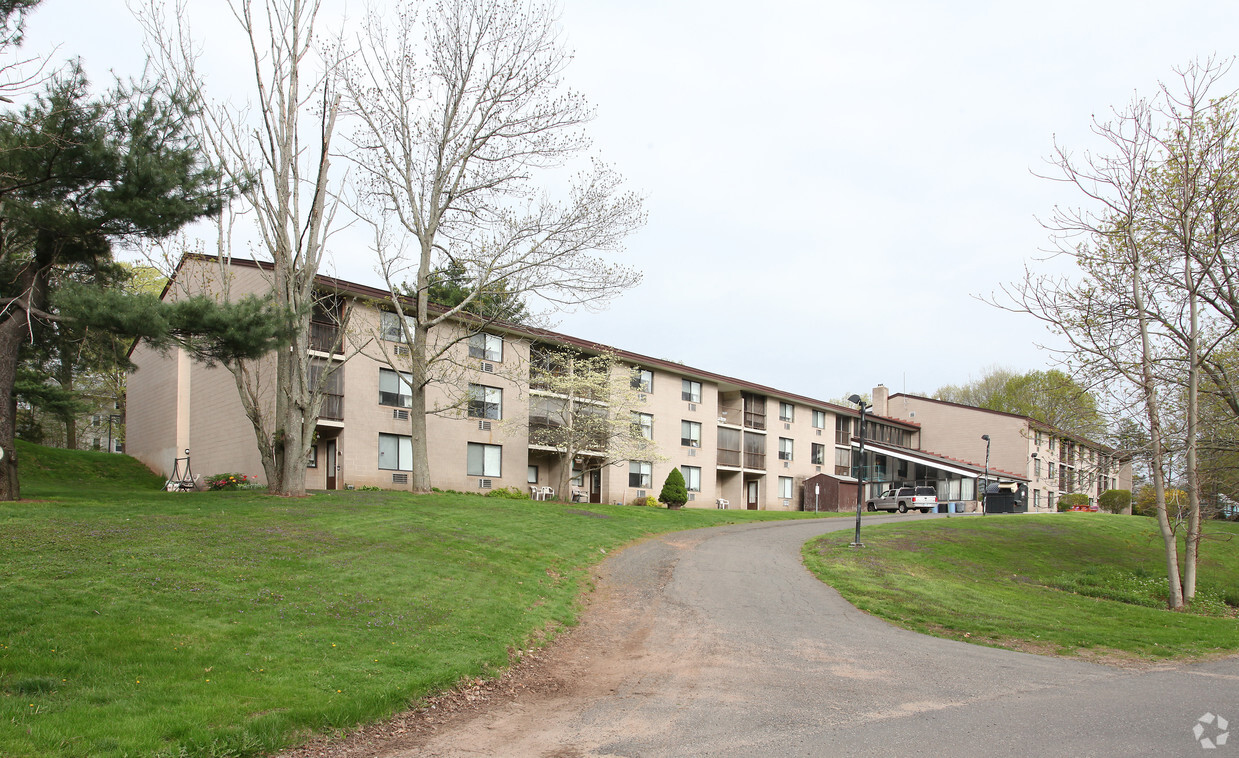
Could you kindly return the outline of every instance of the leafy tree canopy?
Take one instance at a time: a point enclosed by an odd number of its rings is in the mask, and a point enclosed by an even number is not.
[[[1094,439],[1104,435],[1105,425],[1098,410],[1095,398],[1068,375],[1056,369],[1019,374],[996,366],[986,376],[964,385],[946,385],[933,394],[937,399],[1029,417],[1066,432]]]

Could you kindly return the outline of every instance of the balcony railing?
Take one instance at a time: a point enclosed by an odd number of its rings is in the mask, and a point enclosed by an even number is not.
[[[344,396],[341,394],[324,393],[320,411],[318,418],[328,420],[343,421],[343,414]]]
[[[748,469],[765,470],[765,453],[760,453],[744,452],[744,467]]]
[[[717,451],[717,464],[721,466],[740,467],[741,461],[741,451],[728,449],[719,448]]]
[[[341,352],[340,328],[336,324],[311,321],[309,345],[311,350],[333,354]]]

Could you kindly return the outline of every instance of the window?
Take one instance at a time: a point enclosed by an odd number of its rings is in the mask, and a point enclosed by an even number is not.
[[[691,492],[701,492],[701,468],[693,466],[682,466],[681,471],[684,477],[687,490]]]
[[[652,414],[632,412],[632,421],[634,428],[634,436],[640,436],[649,440],[653,440],[653,418]]]
[[[1047,493],[1047,508],[1050,510],[1055,510],[1055,494],[1052,490]]]
[[[792,422],[794,419],[794,405],[790,403],[780,402],[779,407],[779,415],[780,421],[787,422]]]
[[[700,423],[686,420],[682,420],[681,427],[681,442],[682,446],[697,448],[701,447],[701,433],[702,427]]]
[[[412,454],[412,438],[408,436],[385,434],[379,433],[379,459],[378,468],[382,470],[394,470],[407,471],[411,470]]]
[[[793,452],[794,440],[787,438],[779,438],[779,459],[787,461],[793,460]]]
[[[477,443],[467,443],[467,472],[468,476],[501,477],[501,460],[502,446]]]
[[[1033,490],[1033,505],[1034,509],[1039,509],[1041,504],[1041,490]]]
[[[700,382],[684,379],[682,382],[682,399],[687,402],[700,403],[702,396]]]
[[[812,427],[819,429],[825,429],[825,412],[820,410],[812,410]]]
[[[403,407],[407,408],[411,406],[412,382],[411,374],[380,368],[379,373],[379,404],[384,405]]]
[[[468,343],[468,353],[470,358],[479,358],[486,361],[501,362],[503,358],[503,341],[501,337],[485,333],[478,333],[470,336]]]
[[[1055,464],[1052,462],[1047,462],[1047,474],[1049,478],[1055,478]]]
[[[642,392],[647,393],[652,393],[653,381],[653,371],[638,368],[633,371],[631,382],[632,388],[637,389]]]
[[[629,487],[638,488],[652,488],[652,463],[639,461],[630,461],[629,482]]]
[[[853,476],[852,471],[852,453],[851,449],[843,448],[836,448],[835,473],[836,476]]]
[[[1034,477],[1041,477],[1041,461],[1039,457],[1034,460]]]
[[[824,453],[825,447],[823,444],[813,443],[811,445],[811,463],[817,465],[824,465]]]
[[[488,386],[470,383],[468,387],[468,416],[473,418],[492,419],[502,419],[502,389]]]
[[[836,415],[836,432],[835,445],[850,445],[852,433],[852,418],[841,415]]]
[[[406,342],[404,329],[402,329],[400,322],[400,318],[396,313],[388,311],[380,311],[380,327],[383,340],[401,343]],[[406,315],[404,320],[409,326],[410,333],[416,321],[412,316]]]
[[[530,484],[537,484],[538,480],[539,470],[537,465],[528,465],[527,482]]]
[[[318,445],[311,445],[308,455],[307,464],[307,468],[317,468],[318,464]]]
[[[793,479],[790,477],[779,477],[778,479],[779,497],[783,499],[791,499],[793,495]]]
[[[1048,449],[1049,452],[1054,452],[1055,446],[1055,438],[1051,436],[1047,439]]]
[[[1038,430],[1039,431],[1035,431],[1034,436],[1035,446],[1039,448],[1042,444],[1042,432]]]

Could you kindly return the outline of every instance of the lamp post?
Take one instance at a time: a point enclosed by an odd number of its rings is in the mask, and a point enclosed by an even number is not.
[[[983,434],[981,437],[986,443],[985,473],[983,481],[983,489],[981,503],[982,516],[986,514],[986,497],[988,493],[988,464],[990,453],[990,444],[991,442],[989,434]]]
[[[856,514],[854,541],[849,546],[854,547],[864,547],[860,541],[860,535],[862,512],[865,462],[864,455],[865,431],[865,416],[868,405],[857,395],[853,394],[848,398],[850,402],[857,404],[860,408],[859,451],[859,457]]]
[[[1033,452],[1030,457],[1033,462],[1034,471],[1031,477],[1030,475],[1030,481],[1031,485],[1030,490],[1034,490],[1037,486],[1037,480],[1039,477],[1039,472],[1037,468],[1039,456],[1037,452]],[[1030,494],[1029,498],[1035,498],[1035,495]],[[1027,511],[1027,500],[1025,504]]]

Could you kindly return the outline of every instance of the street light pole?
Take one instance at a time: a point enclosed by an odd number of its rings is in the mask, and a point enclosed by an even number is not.
[[[983,434],[981,437],[986,443],[985,473],[981,504],[982,515],[986,515],[986,502],[989,484],[988,479],[988,465],[990,454],[990,448],[991,440],[989,434]]]
[[[859,450],[859,456],[856,515],[854,540],[850,547],[865,547],[860,541],[861,520],[862,515],[865,462],[864,454],[865,432],[865,413],[868,406],[858,395],[854,394],[849,397],[849,401],[858,405],[860,409]]]

